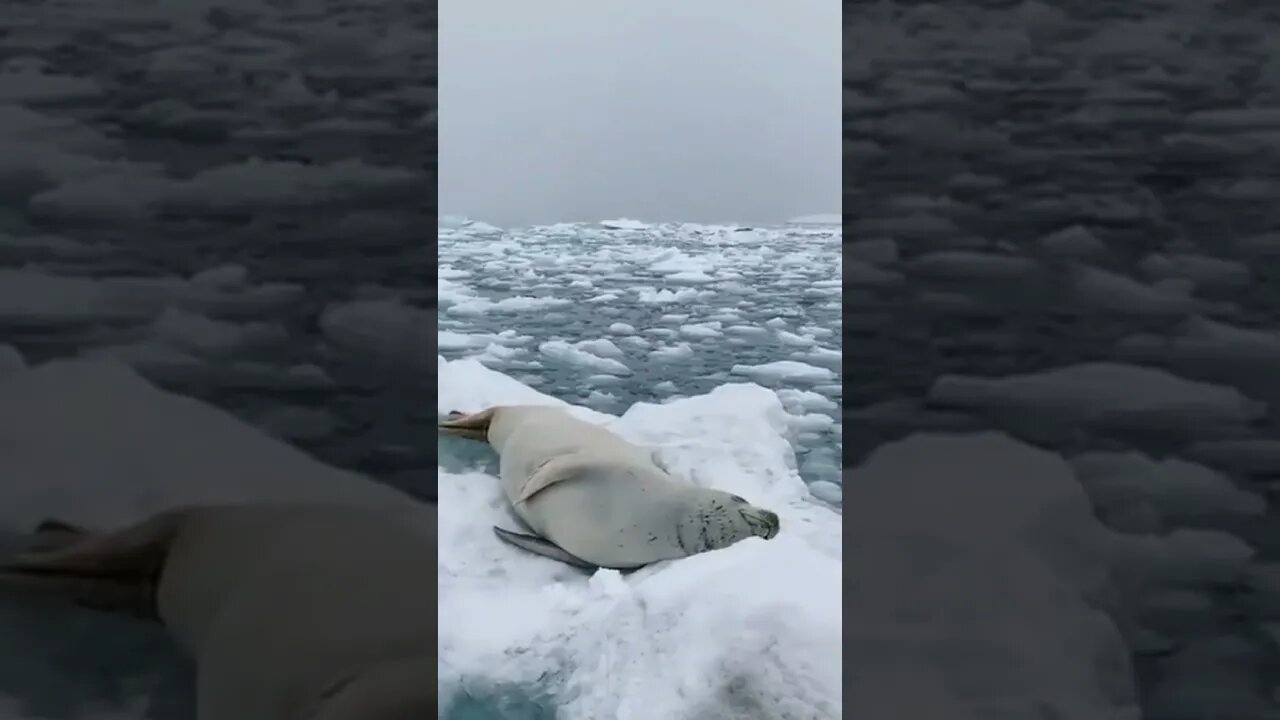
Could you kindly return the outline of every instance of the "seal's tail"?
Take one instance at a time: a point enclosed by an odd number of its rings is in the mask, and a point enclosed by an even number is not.
[[[467,414],[455,411],[450,413],[447,419],[438,424],[439,430],[443,433],[480,441],[487,441],[488,427],[497,408],[491,408],[472,414]]]

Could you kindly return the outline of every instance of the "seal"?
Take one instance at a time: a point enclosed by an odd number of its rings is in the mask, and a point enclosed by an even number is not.
[[[131,526],[102,533],[52,519],[38,525],[26,551],[0,564],[0,587],[65,597],[78,605],[159,621],[196,662],[196,720],[419,720],[437,711],[436,579],[426,565],[436,554],[435,512],[403,513],[334,504],[296,504],[193,505],[161,513]]]
[[[495,527],[498,537],[514,546],[583,568],[633,569],[662,560],[675,559],[726,547],[749,537],[773,538],[781,525],[776,513],[750,504],[742,497],[678,480],[655,463],[652,454],[600,426],[576,419],[563,409],[543,406],[497,406],[472,414],[452,413],[439,424],[440,432],[489,443],[500,455],[500,480],[512,509],[534,534],[519,533]]]

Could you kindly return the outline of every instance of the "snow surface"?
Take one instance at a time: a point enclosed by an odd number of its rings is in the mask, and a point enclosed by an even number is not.
[[[708,393],[659,405],[638,403],[619,418],[580,407],[576,412],[658,452],[668,469],[697,483],[732,491],[780,513],[785,530],[773,541],[745,541],[725,550],[647,568],[626,576],[602,570],[588,578],[557,563],[529,556],[499,542],[489,527],[514,523],[496,478],[480,471],[440,472],[440,504],[453,510],[441,516],[439,574],[441,593],[441,698],[511,685],[543,687],[565,718],[696,718],[711,717],[832,718],[841,717],[841,515],[814,502],[795,470],[786,412],[775,394],[756,385],[723,385]],[[472,360],[440,360],[438,411],[474,411],[497,403],[564,404]]]

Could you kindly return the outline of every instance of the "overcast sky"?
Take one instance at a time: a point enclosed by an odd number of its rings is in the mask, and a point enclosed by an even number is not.
[[[439,211],[462,214],[502,225],[633,218],[642,220],[765,223],[803,214],[840,212],[841,193],[841,5],[835,0],[439,0]]]

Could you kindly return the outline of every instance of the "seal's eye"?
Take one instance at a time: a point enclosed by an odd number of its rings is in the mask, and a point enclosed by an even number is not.
[[[735,495],[731,495],[730,498],[736,502],[746,504],[747,501],[743,498],[739,496]]]

